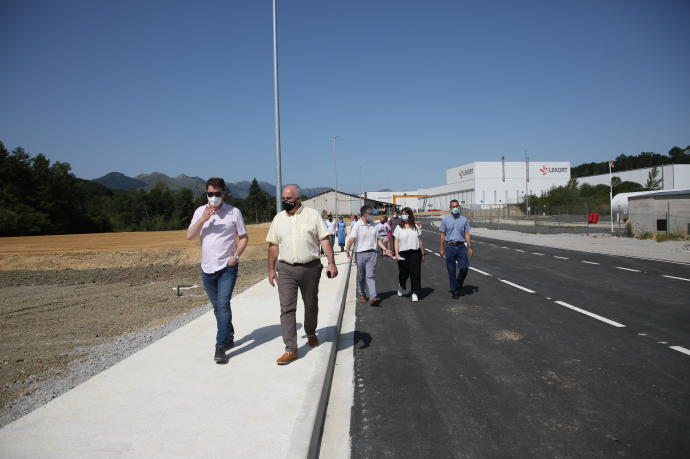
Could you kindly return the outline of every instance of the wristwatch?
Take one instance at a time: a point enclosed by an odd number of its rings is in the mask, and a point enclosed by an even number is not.
[[[238,261],[240,260],[240,256],[238,255],[233,255],[234,258]]]

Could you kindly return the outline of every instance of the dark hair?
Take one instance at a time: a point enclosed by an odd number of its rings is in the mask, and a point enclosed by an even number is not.
[[[372,210],[371,206],[365,205],[360,208],[360,215],[366,213],[368,209],[370,211]]]
[[[207,180],[206,185],[207,190],[209,186],[216,188],[220,188],[225,191],[225,184],[224,179],[216,177],[212,177]]]
[[[404,229],[406,224],[410,224],[412,227],[416,229],[416,226],[414,214],[411,208],[407,207],[406,207],[402,209],[401,214],[401,216],[403,212],[408,214],[409,216],[407,222],[403,221],[401,217],[399,225],[402,229]]]
[[[458,205],[460,204],[458,200],[457,199],[453,199],[448,203],[450,204],[455,203],[453,202],[458,203]]]

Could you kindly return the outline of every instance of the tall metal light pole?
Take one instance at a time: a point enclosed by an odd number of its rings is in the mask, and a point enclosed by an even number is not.
[[[276,164],[276,214],[282,210],[281,205],[282,183],[281,158],[280,116],[279,109],[279,96],[278,73],[278,59],[277,36],[277,23],[276,0],[273,0],[272,4],[273,8],[273,44],[274,66],[274,108],[275,130],[275,142]]]
[[[338,188],[337,177],[336,154],[336,139],[342,137],[340,136],[334,136],[333,139],[333,165],[334,169],[335,187],[335,209],[336,219],[339,214],[338,209]]]
[[[525,148],[525,152],[526,172],[526,184],[525,182],[526,189],[525,191],[526,215],[529,216],[529,159],[527,155],[527,149]]]

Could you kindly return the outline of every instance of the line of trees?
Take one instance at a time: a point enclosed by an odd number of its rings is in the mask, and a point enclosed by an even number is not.
[[[184,229],[188,226],[194,209],[208,202],[204,194],[195,196],[190,189],[184,188],[179,191],[172,191],[160,181],[147,189],[123,191],[112,190],[98,183],[78,178],[72,173],[70,164],[66,162],[51,162],[43,153],[32,157],[20,146],[9,152],[0,141],[0,236],[12,236],[58,234],[71,234],[122,231],[151,231]],[[226,202],[241,209],[247,223],[270,221],[275,214],[274,200],[271,195],[261,189],[255,178],[251,184],[248,196],[244,199],[227,197]]]
[[[650,152],[643,152],[638,155],[629,155],[622,154],[615,158],[613,170],[617,172],[628,170],[651,167],[656,167],[668,164],[690,164],[690,145],[683,149],[677,146],[670,149],[667,155]],[[571,173],[571,177],[582,177],[609,173],[609,168],[608,161],[600,162],[585,163],[572,168]]]

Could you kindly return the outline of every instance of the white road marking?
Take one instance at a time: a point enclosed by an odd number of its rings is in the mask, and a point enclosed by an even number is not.
[[[688,281],[690,281],[690,279],[678,277],[666,275],[660,275],[663,277],[674,279]]]
[[[515,248],[516,251],[524,253],[525,251],[526,250],[516,249]]]
[[[638,333],[638,336],[647,336],[647,334],[645,333]]]
[[[634,272],[641,272],[640,270],[628,268],[622,267],[618,267],[617,265],[616,269],[624,270]]]
[[[507,249],[511,249],[509,247],[501,246],[501,248]]]
[[[531,290],[519,285],[506,280],[500,279],[498,279],[502,282],[512,286],[516,288],[520,289],[529,293],[535,293],[535,291]]]
[[[532,252],[532,254],[540,256],[541,256],[545,255],[541,253]]]
[[[428,252],[435,253],[433,251],[429,249],[424,249]]]
[[[438,253],[434,252],[433,252],[434,254],[440,257],[442,256]]]
[[[687,355],[690,355],[690,350],[680,346],[670,346],[670,348],[677,351]]]
[[[567,260],[569,259],[568,257],[556,256],[553,257],[555,258]]]
[[[668,344],[668,342],[664,341],[660,341],[656,343],[660,344]]]
[[[485,272],[480,270],[473,267],[469,267],[469,269],[479,273],[487,276],[491,276],[491,274]]]
[[[596,265],[599,265],[600,263],[588,261],[583,260],[583,261],[580,262],[590,264]]]
[[[619,323],[611,320],[604,317],[569,304],[562,301],[555,301],[555,303],[589,316],[619,328],[626,326]]]

